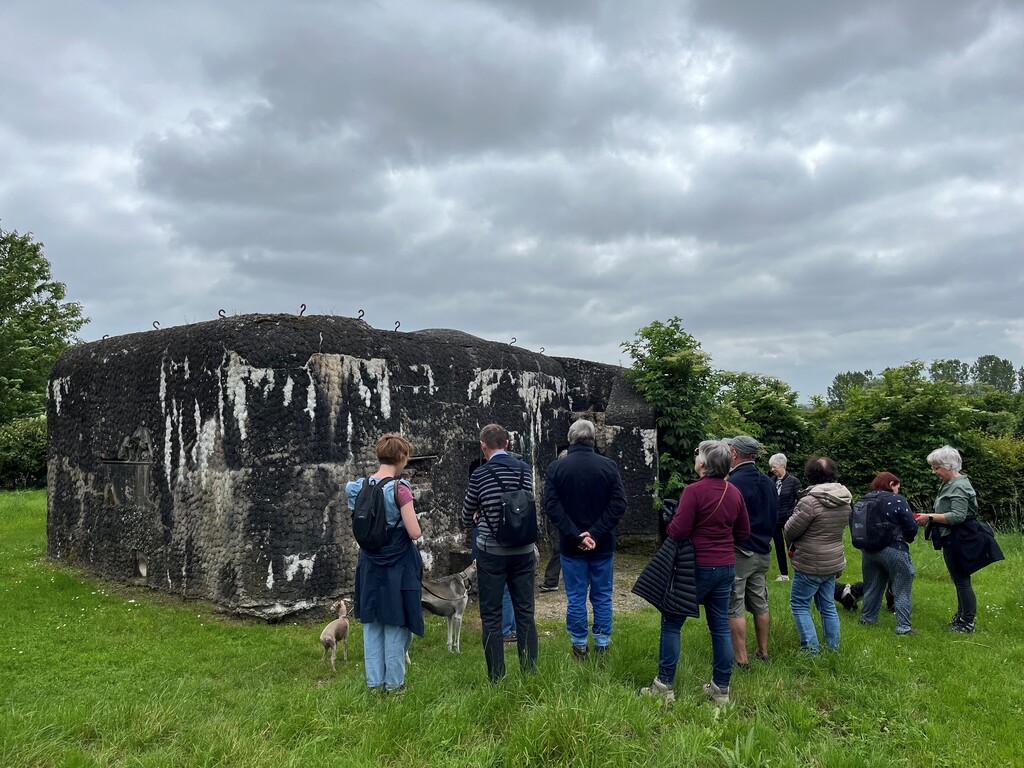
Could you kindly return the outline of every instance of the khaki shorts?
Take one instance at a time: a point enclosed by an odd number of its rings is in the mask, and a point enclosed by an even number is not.
[[[770,553],[763,554],[755,553],[748,555],[737,549],[735,575],[730,599],[729,618],[743,618],[746,610],[756,616],[768,614],[769,610],[766,577],[770,562]]]

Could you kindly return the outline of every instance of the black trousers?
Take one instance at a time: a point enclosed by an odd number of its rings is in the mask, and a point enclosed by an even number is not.
[[[953,549],[948,543],[943,549],[943,557],[952,581],[956,590],[957,600],[957,613],[966,624],[974,621],[977,613],[977,602],[971,579],[971,574],[962,572],[957,566]]]
[[[552,538],[552,553],[549,561],[546,567],[542,584],[544,587],[556,588],[559,583],[561,568],[560,541],[560,536],[556,530]]]
[[[480,550],[477,556],[477,574],[483,645],[487,667],[488,678],[493,682],[502,679],[506,673],[502,627],[502,601],[504,588],[507,583],[515,617],[518,651],[521,670],[535,671],[538,650],[538,640],[534,615],[534,594],[536,575],[536,557],[533,551],[519,555],[498,555]]]
[[[781,575],[788,575],[788,561],[787,548],[784,540],[783,531],[786,520],[779,520],[776,527],[773,538],[775,551],[779,569]]]

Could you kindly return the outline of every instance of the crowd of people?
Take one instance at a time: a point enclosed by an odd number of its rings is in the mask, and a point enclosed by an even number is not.
[[[753,437],[742,435],[724,440],[704,440],[694,450],[695,481],[685,487],[667,529],[667,542],[640,576],[635,589],[662,611],[657,674],[639,693],[673,702],[682,623],[703,608],[712,643],[712,676],[702,688],[715,705],[728,704],[733,670],[769,662],[769,606],[767,581],[773,543],[780,573],[776,581],[790,581],[789,602],[802,653],[814,655],[822,651],[810,606],[817,608],[825,647],[834,651],[840,646],[840,624],[835,601],[837,578],[847,566],[844,543],[854,501],[850,490],[839,482],[837,464],[829,457],[811,456],[804,467],[805,487],[788,471],[784,454],[771,455],[768,475],[755,465],[762,446]],[[595,424],[582,418],[568,428],[568,448],[546,468],[542,511],[553,531],[556,552],[546,570],[542,591],[556,589],[560,570],[566,594],[566,627],[575,659],[608,653],[613,631],[612,587],[617,526],[627,507],[618,465],[598,452]],[[522,671],[535,670],[539,643],[534,614],[538,554],[535,529],[531,540],[509,533],[510,490],[533,492],[533,469],[509,451],[509,433],[499,424],[488,424],[479,434],[482,462],[471,472],[461,514],[462,525],[473,531],[482,639],[488,679],[496,682],[506,675],[504,646],[510,637],[515,642]],[[900,490],[900,481],[892,472],[880,471],[870,486],[885,522],[882,547],[862,550],[864,590],[860,624],[876,624],[883,596],[891,590],[898,635],[915,635],[911,622],[914,567],[908,547],[921,525],[943,556],[956,591],[957,607],[948,629],[973,634],[978,606],[970,579],[982,557],[957,528],[977,519],[977,496],[962,468],[959,451],[947,445],[930,453],[926,460],[941,483],[932,512],[915,514]],[[374,475],[347,483],[346,494],[351,509],[362,487],[394,479],[394,493],[385,493],[387,541],[378,551],[359,550],[353,613],[362,623],[367,686],[391,692],[404,690],[407,653],[414,635],[424,634],[420,601],[423,567],[415,542],[421,535],[410,485],[399,478],[414,449],[400,434],[385,434],[374,446],[380,465]],[[754,662],[748,657],[747,613],[754,626]]]

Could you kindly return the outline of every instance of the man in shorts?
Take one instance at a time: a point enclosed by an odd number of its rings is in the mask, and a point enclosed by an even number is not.
[[[778,495],[774,482],[754,465],[754,459],[760,450],[760,444],[751,436],[741,435],[724,441],[731,447],[732,465],[728,479],[741,493],[746,503],[751,532],[750,537],[736,546],[736,571],[731,595],[729,620],[734,650],[734,664],[741,669],[751,668],[746,645],[747,626],[746,612],[753,614],[757,648],[756,658],[767,663],[768,659],[769,610],[766,578],[770,563],[771,544],[778,517]]]

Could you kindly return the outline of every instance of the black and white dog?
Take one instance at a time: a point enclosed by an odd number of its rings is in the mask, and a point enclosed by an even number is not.
[[[834,598],[836,602],[842,605],[847,611],[853,611],[857,609],[859,601],[862,600],[864,593],[864,581],[860,581],[852,583],[846,583],[836,582]],[[891,584],[887,584],[885,595],[886,608],[891,612],[895,612],[894,597],[891,586]]]
[[[848,611],[853,611],[857,609],[859,601],[862,599],[864,592],[864,581],[860,581],[852,583],[846,583],[836,582],[835,589],[834,599]]]

